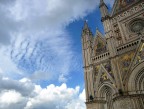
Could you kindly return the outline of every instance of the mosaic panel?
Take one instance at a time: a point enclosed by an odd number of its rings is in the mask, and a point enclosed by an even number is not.
[[[114,75],[113,74],[111,64],[109,60],[108,62],[107,62],[103,64],[105,68],[112,78],[114,79]]]
[[[95,53],[95,55],[98,55],[103,53],[106,52],[106,46],[104,41],[98,37],[96,44],[94,47]]]
[[[137,64],[142,61],[144,60],[144,42],[141,46],[137,56],[136,63]]]
[[[121,71],[123,77],[127,72],[129,69],[129,67],[133,58],[134,54],[134,51],[130,52],[121,56],[119,60],[120,69]]]

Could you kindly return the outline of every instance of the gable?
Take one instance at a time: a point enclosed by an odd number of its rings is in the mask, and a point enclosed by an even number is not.
[[[105,39],[100,36],[98,36],[94,39],[93,48],[94,52],[93,50],[94,55],[98,55],[106,51],[106,43]]]
[[[96,34],[93,41],[93,55],[98,55],[106,51],[106,41],[104,37],[98,29],[96,30]]]
[[[101,87],[101,84],[105,83],[106,81],[106,83],[115,84],[115,80],[114,75],[111,69],[112,69],[111,66],[111,65],[110,61],[108,61],[100,65],[97,65],[95,68],[95,72],[94,74],[95,76],[94,75],[95,81],[96,84],[95,85],[96,91],[100,85]]]

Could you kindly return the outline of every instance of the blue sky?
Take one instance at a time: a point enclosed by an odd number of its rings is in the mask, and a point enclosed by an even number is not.
[[[62,0],[64,1],[56,0],[0,0],[0,58],[0,109],[11,109],[11,105],[15,109],[85,109],[85,103],[84,105],[85,98],[83,70],[81,43],[81,33],[83,25],[84,20],[88,20],[89,25],[94,35],[97,26],[102,33],[104,32],[100,18],[100,12],[98,8],[99,2],[98,0]],[[108,7],[112,7],[113,3],[113,0],[107,1]]]

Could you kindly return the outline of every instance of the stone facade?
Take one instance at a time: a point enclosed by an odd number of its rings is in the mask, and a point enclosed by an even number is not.
[[[102,18],[101,20],[103,24],[105,32],[105,35],[101,34],[101,32],[96,28],[96,35],[93,35],[89,27],[88,26],[87,22],[85,22],[82,33],[82,47],[84,67],[85,88],[86,92],[86,103],[87,109],[144,109],[144,0],[116,0],[111,13],[109,13],[106,5],[103,0],[100,0],[100,4],[99,6],[101,13]]]

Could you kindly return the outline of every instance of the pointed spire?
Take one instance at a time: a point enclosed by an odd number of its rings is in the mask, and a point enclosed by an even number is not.
[[[102,0],[100,0],[100,5],[104,3],[104,1]]]
[[[100,4],[99,7],[103,6],[104,5],[107,7],[104,1],[102,0],[100,0]]]
[[[99,31],[97,26],[96,29],[95,35],[96,37]]]
[[[84,24],[82,31],[82,36],[88,34],[86,35],[92,36],[93,36],[93,35],[88,25],[87,20],[86,21],[85,19]]]
[[[96,33],[99,31],[97,26],[96,29]]]
[[[82,29],[89,29],[88,24],[86,19],[84,22],[84,28]]]
[[[96,31],[95,36],[97,37],[98,36],[103,37],[102,33],[99,31],[98,27],[96,27]]]
[[[105,4],[103,0],[100,0],[100,6],[99,7],[101,12],[102,20],[103,22],[107,17],[108,19],[109,14],[107,5]]]

